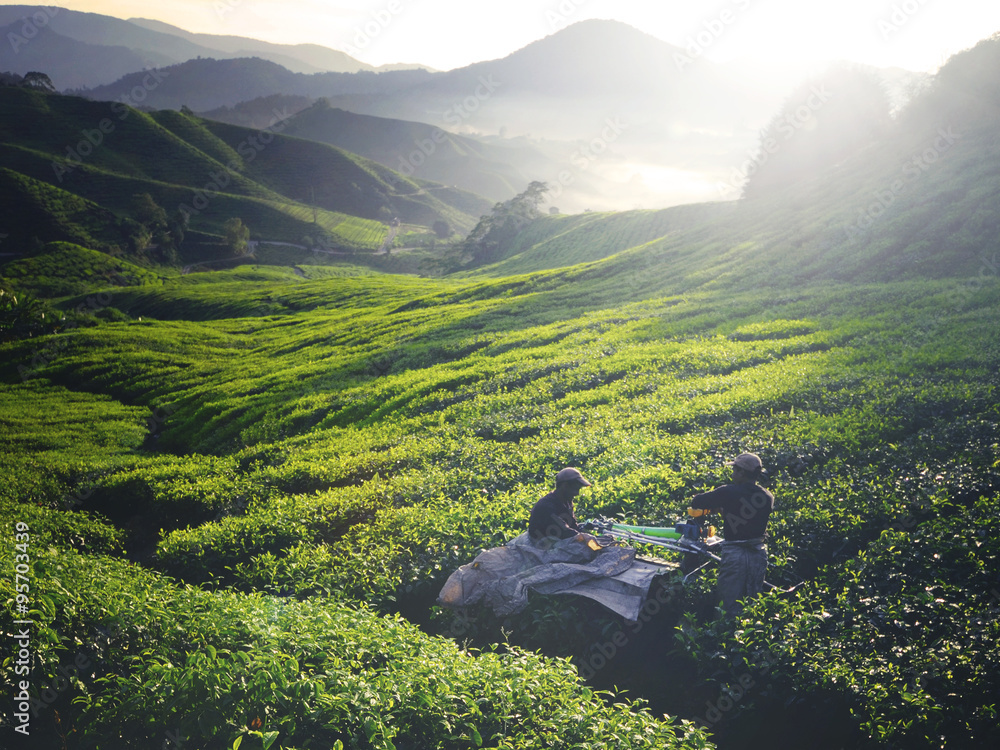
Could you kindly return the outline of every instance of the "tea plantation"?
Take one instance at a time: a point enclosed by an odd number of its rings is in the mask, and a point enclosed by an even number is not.
[[[950,109],[917,107],[886,145],[804,185],[735,204],[580,217],[546,217],[526,226],[496,265],[444,278],[422,278],[333,265],[264,265],[182,275],[174,268],[135,265],[56,242],[3,266],[0,389],[3,638],[4,746],[86,748],[839,748],[990,748],[1000,744],[1000,516],[1000,358],[996,196],[1000,192],[999,97],[968,102],[949,88]],[[581,599],[533,596],[528,610],[510,618],[437,609],[434,598],[452,570],[525,530],[529,510],[563,466],[579,466],[594,485],[577,499],[577,513],[665,526],[682,517],[692,495],[726,481],[725,461],[743,450],[762,455],[777,502],[770,529],[768,580],[776,586],[729,619],[718,616],[711,566],[682,587],[664,581],[634,624]],[[857,213],[949,117],[961,120],[962,142],[862,228]]]
[[[239,737],[284,747],[608,747],[708,746],[696,719],[733,747],[760,731],[772,736],[809,724],[829,727],[832,746],[970,746],[995,740],[1000,590],[995,495],[1000,464],[997,388],[999,298],[995,279],[918,281],[873,285],[818,284],[765,300],[756,291],[671,293],[605,302],[600,279],[568,281],[569,269],[489,282],[366,276],[306,280],[275,267],[271,272],[227,271],[108,291],[101,298],[124,317],[4,344],[3,469],[5,631],[15,632],[16,563],[25,573],[32,631],[33,731],[76,747],[151,746],[173,731],[205,747],[230,747]],[[582,466],[594,483],[577,511],[665,524],[680,516],[690,495],[724,480],[723,460],[742,450],[758,451],[775,475],[771,581],[804,586],[752,602],[736,624],[712,619],[711,569],[605,665],[592,657],[628,624],[578,603],[539,597],[528,612],[505,623],[459,619],[429,607],[452,569],[523,530],[528,510],[562,465]],[[613,681],[655,704],[655,711],[593,691]],[[591,689],[576,681],[574,664],[525,653],[524,647],[590,667]],[[5,683],[17,684],[16,659],[5,660]]]

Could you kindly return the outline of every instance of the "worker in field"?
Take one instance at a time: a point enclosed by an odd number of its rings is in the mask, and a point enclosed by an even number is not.
[[[530,514],[528,531],[531,539],[535,544],[550,542],[573,537],[582,533],[574,513],[574,500],[583,488],[592,486],[577,468],[563,468],[556,474],[556,489],[542,497],[534,506]]]
[[[727,613],[735,614],[737,600],[759,594],[763,588],[767,562],[767,550],[765,542],[768,522],[774,505],[774,496],[759,484],[765,472],[760,457],[752,453],[742,453],[726,465],[732,466],[732,481],[709,492],[696,495],[691,502],[691,508],[717,512],[723,520],[724,542],[721,547],[721,560],[718,575],[718,592]]]

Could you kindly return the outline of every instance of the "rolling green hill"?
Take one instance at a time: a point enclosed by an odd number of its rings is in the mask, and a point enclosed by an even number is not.
[[[28,292],[40,298],[59,298],[82,295],[103,290],[109,286],[129,286],[158,285],[163,282],[157,273],[104,253],[66,242],[54,242],[45,247],[42,252],[7,263],[2,268],[2,277],[20,290]]]
[[[0,343],[0,429],[12,438],[0,459],[0,514],[13,537],[0,556],[3,632],[16,633],[14,605],[33,620],[32,741],[76,748],[152,745],[177,736],[208,749],[260,744],[286,748],[726,748],[791,747],[895,749],[997,746],[1000,684],[1000,359],[995,177],[1000,160],[991,80],[996,41],[951,61],[932,90],[899,120],[893,139],[794,185],[730,205],[542,219],[524,227],[499,265],[459,278],[430,279],[382,274],[333,277],[265,265],[181,276],[60,300],[65,309],[93,301],[119,314],[52,334]],[[762,455],[777,503],[768,534],[770,591],[719,618],[711,565],[682,586],[666,583],[638,622],[628,623],[584,599],[533,595],[525,611],[506,617],[438,609],[434,598],[453,569],[524,531],[529,510],[563,466],[579,466],[594,485],[577,498],[577,517],[607,516],[661,526],[681,518],[693,495],[727,481],[725,462],[744,450]],[[212,127],[203,148],[233,148],[230,130]],[[44,279],[52,265],[29,259],[16,267]],[[0,661],[5,684],[15,684],[17,660]]]
[[[397,217],[407,224],[428,226],[441,219],[456,228],[471,227],[477,210],[490,205],[483,199],[432,183],[408,181],[377,164],[332,147],[283,136],[280,124],[272,131],[255,131],[192,118],[175,112],[143,113],[116,103],[103,103],[12,88],[0,90],[0,166],[22,176],[14,187],[20,203],[7,205],[0,220],[16,238],[37,236],[42,241],[69,239],[89,244],[85,236],[68,236],[58,215],[45,222],[36,214],[13,211],[14,205],[39,201],[29,196],[45,191],[67,201],[57,212],[77,211],[81,198],[105,209],[80,226],[127,216],[133,194],[148,193],[169,212],[181,209],[190,217],[190,229],[219,234],[227,218],[241,217],[254,238],[299,243],[304,236],[325,235],[333,249],[360,250],[378,248],[386,234],[386,223]],[[94,245],[104,247],[110,241],[99,236]]]
[[[720,204],[698,204],[653,211],[605,212],[543,217],[529,225],[502,253],[503,259],[474,272],[478,275],[501,276],[562,267],[605,258],[623,251],[644,246],[648,243],[677,235],[691,228],[725,221],[731,207]]]
[[[39,235],[38,228],[44,227],[43,236],[51,240],[65,240],[100,249],[110,249],[127,244],[128,233],[119,218],[113,212],[70,192],[4,167],[0,169],[0,190],[4,194],[3,221],[5,240],[9,247],[27,247],[31,239]]]
[[[86,682],[88,703],[58,707],[92,742],[120,731],[147,738],[176,720],[184,733],[224,744],[253,730],[249,721],[205,711],[203,694],[182,684],[195,668],[227,685],[264,667],[227,654],[264,649],[291,624],[265,628],[267,606],[304,616],[288,598],[316,598],[336,619],[364,602],[387,615],[402,610],[432,632],[485,646],[506,630],[511,643],[571,657],[595,687],[624,686],[672,715],[706,722],[706,709],[750,668],[761,693],[711,727],[722,747],[765,721],[776,741],[792,740],[803,726],[777,720],[791,699],[835,747],[895,742],[910,748],[925,734],[989,744],[996,736],[988,705],[996,690],[994,578],[1000,573],[995,510],[1000,416],[996,410],[1000,292],[995,277],[974,287],[957,280],[895,281],[869,285],[823,281],[761,291],[718,289],[634,297],[629,278],[605,260],[608,276],[577,268],[489,281],[440,282],[380,276],[304,281],[289,271],[236,271],[186,277],[160,287],[107,291],[109,304],[133,318],[2,347],[6,429],[20,437],[2,464],[7,517],[24,518],[38,536],[71,522],[78,550],[38,554],[33,581],[53,607],[41,622],[58,646],[43,651],[47,670],[114,627],[99,657],[112,682]],[[427,609],[450,570],[520,531],[531,505],[561,465],[581,465],[595,486],[578,504],[579,516],[612,515],[658,524],[678,517],[691,494],[722,480],[724,459],[743,449],[758,452],[775,475],[771,581],[808,583],[795,596],[766,596],[749,607],[736,630],[711,624],[710,570],[636,637],[632,628],[580,603],[539,599],[521,616],[494,624],[480,612],[469,623]],[[303,650],[271,692],[233,695],[238,713],[257,703],[273,707],[262,729],[281,732],[283,746],[301,746],[327,722],[344,742],[379,727],[403,740],[429,736],[408,712],[425,694],[386,642],[359,666],[384,719],[366,729],[357,699],[346,696],[345,716],[287,705],[318,673],[331,674],[341,638],[357,639],[391,621],[367,617],[322,631],[327,657]],[[546,680],[565,668],[551,662],[530,666],[545,683],[527,715],[541,719],[544,705],[585,700]],[[499,703],[468,720],[480,735],[512,736]],[[492,663],[487,655],[462,666],[466,678],[448,677],[451,694],[464,695]],[[116,539],[144,567],[94,557]],[[620,656],[597,663],[594,650],[622,631]],[[427,713],[468,712],[466,698],[451,710],[428,696]],[[430,648],[436,639],[406,631],[411,648]],[[176,707],[174,718],[155,708],[165,689]],[[387,683],[407,683],[391,713]],[[674,641],[679,607],[695,613]],[[200,634],[196,643],[167,636],[173,627]],[[183,613],[194,595],[205,628]],[[335,683],[324,681],[314,694],[325,706]],[[230,633],[235,606],[250,631]],[[99,447],[73,442],[74,429],[92,435]],[[207,589],[181,589],[155,570]],[[769,659],[764,674],[753,666],[764,647]],[[460,669],[453,655],[436,668]],[[542,729],[528,722],[522,742]],[[82,569],[103,571],[81,584]],[[506,670],[492,680],[521,680]],[[69,425],[47,419],[54,408]],[[145,687],[124,691],[129,678]]]

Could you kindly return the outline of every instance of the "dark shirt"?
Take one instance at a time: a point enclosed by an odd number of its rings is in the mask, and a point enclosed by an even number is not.
[[[709,492],[696,495],[691,502],[691,507],[703,509],[720,510],[724,525],[723,533],[726,541],[755,539],[765,537],[768,520],[774,505],[774,497],[769,491],[753,483],[740,483],[723,485]]]
[[[546,537],[561,539],[573,537],[580,532],[574,512],[572,499],[564,501],[557,496],[555,492],[551,492],[539,500],[533,508],[530,515],[528,531],[531,538],[536,541]]]

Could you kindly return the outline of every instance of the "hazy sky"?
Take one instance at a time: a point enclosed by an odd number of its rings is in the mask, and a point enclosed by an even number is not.
[[[116,16],[154,18],[191,31],[247,36],[282,43],[311,42],[342,50],[367,63],[416,62],[445,70],[474,62],[502,57],[573,22],[589,18],[612,18],[624,21],[659,38],[719,62],[748,58],[797,64],[830,59],[845,59],[877,65],[932,71],[949,56],[1000,30],[1000,2],[994,0],[593,0],[161,0],[67,0],[58,6]]]

